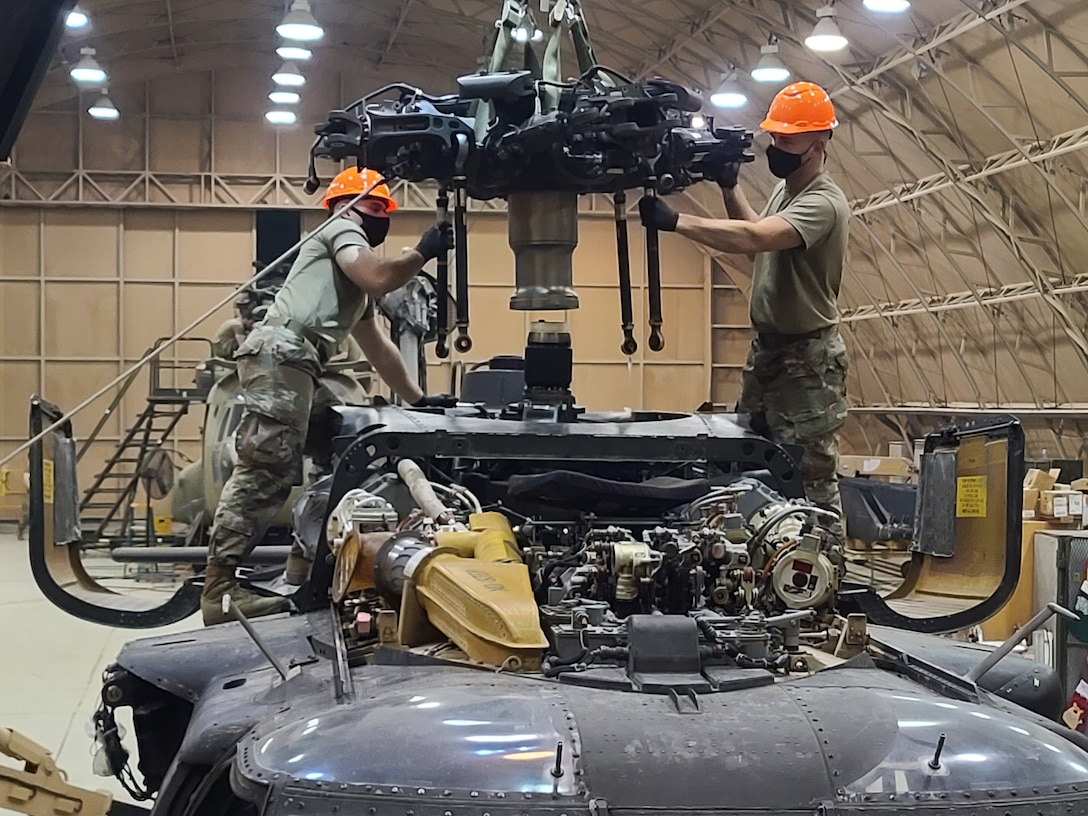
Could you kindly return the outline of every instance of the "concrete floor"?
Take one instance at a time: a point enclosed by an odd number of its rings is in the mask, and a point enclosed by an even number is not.
[[[88,788],[110,791],[118,800],[131,801],[114,778],[97,777],[92,773],[93,743],[86,730],[98,701],[101,674],[126,642],[144,636],[189,630],[200,626],[199,614],[163,629],[136,631],[107,628],[71,618],[53,606],[41,595],[31,576],[25,541],[18,541],[12,532],[0,531],[0,726],[14,729],[52,751],[72,783]],[[126,747],[135,754],[135,740],[128,721]],[[13,765],[9,759],[0,756],[0,764]],[[10,812],[0,806],[0,813]]]

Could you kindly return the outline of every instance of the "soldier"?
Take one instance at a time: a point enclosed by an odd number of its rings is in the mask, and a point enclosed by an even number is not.
[[[846,197],[824,170],[828,144],[838,123],[827,91],[812,83],[800,82],[787,86],[775,97],[761,128],[771,134],[773,144],[766,150],[770,171],[782,181],[775,186],[762,213],[756,213],[737,184],[740,163],[724,167],[718,177],[729,219],[709,219],[676,213],[661,199],[645,196],[639,204],[643,224],[678,233],[719,251],[754,256],[750,308],[751,323],[756,332],[743,373],[742,390],[737,410],[751,415],[753,428],[778,442],[798,444],[805,450],[800,466],[807,497],[819,506],[842,513],[837,481],[838,435],[846,416],[847,353],[838,329],[839,315],[837,305],[851,213]]]
[[[288,610],[286,598],[263,596],[238,585],[234,571],[257,543],[301,475],[304,445],[318,379],[325,363],[337,353],[350,331],[377,373],[402,400],[415,406],[446,404],[448,397],[426,397],[410,376],[399,352],[374,320],[374,300],[404,285],[429,261],[452,248],[452,229],[448,223],[428,228],[415,247],[392,257],[381,257],[372,250],[384,242],[395,205],[386,184],[375,186],[366,197],[349,207],[350,200],[381,178],[374,171],[351,168],[340,173],[330,184],[324,202],[327,209],[342,216],[304,245],[263,321],[253,328],[234,355],[247,409],[238,429],[236,444],[238,462],[224,487],[215,513],[201,605],[205,625],[225,621],[221,598],[229,592],[235,605],[248,616],[260,616]]]

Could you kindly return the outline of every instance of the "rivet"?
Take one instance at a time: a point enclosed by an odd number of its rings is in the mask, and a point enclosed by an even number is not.
[[[424,795],[426,791],[425,790],[424,788],[418,788],[416,792],[417,792],[418,795]]]
[[[477,791],[471,791],[470,793],[470,797],[473,798],[478,798],[479,794]]]
[[[400,788],[396,786],[395,786],[391,788],[391,792],[395,794],[400,793]]]
[[[444,790],[442,794],[444,797],[448,797],[452,795],[451,791],[447,789],[448,790]]]

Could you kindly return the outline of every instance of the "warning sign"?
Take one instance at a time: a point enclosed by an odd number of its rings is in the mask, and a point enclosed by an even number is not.
[[[956,513],[956,518],[984,518],[987,514],[987,476],[969,476],[957,478]]]
[[[52,460],[45,459],[43,462],[43,491],[45,504],[52,504],[54,501],[54,464]]]

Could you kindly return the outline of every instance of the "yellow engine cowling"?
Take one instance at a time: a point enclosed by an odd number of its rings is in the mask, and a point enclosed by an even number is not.
[[[473,660],[514,669],[537,670],[548,642],[539,624],[539,614],[532,590],[528,569],[521,561],[509,522],[501,513],[472,514],[467,531],[442,531],[436,534],[436,548],[419,552],[406,571],[407,577],[401,611],[401,642],[406,646],[421,645],[430,639],[429,621]]]

